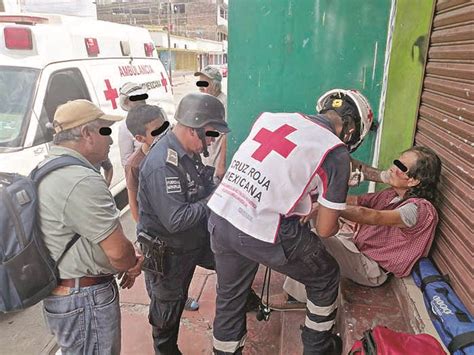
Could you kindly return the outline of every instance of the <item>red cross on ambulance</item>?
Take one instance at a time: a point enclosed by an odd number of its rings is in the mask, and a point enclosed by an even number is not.
[[[165,90],[165,92],[169,92],[167,90],[167,79],[165,78],[163,73],[161,71],[160,73],[162,78],[161,81],[162,86],[164,86]]]
[[[116,99],[117,99],[119,95],[118,94],[117,89],[113,88],[112,87],[110,83],[109,79],[104,79],[107,90],[104,90],[104,93],[106,100],[110,100],[112,105],[112,108],[114,109],[118,108],[117,107]]]

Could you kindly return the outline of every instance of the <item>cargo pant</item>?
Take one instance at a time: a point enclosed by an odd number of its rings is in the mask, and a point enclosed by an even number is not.
[[[166,252],[164,261],[166,270],[164,275],[159,275],[145,271],[145,278],[146,288],[151,301],[149,309],[149,322],[152,326],[152,332],[155,354],[166,355],[177,355],[181,354],[177,344],[179,330],[180,320],[188,295],[188,290],[197,264],[207,269],[214,270],[214,257],[208,244],[201,248],[185,252]]]
[[[241,354],[246,338],[246,322],[245,301],[259,265],[263,264],[304,284],[308,295],[306,322],[302,329],[302,339],[304,347],[304,354],[315,354],[328,355],[332,353],[334,345],[332,330],[336,319],[339,278],[339,270],[337,262],[326,250],[320,239],[311,232],[308,225],[300,226],[298,219],[282,219],[278,240],[275,244],[263,242],[244,233],[216,214],[211,213],[208,225],[211,236],[211,247],[215,255],[217,278],[217,290],[216,313],[213,330],[213,345],[215,354]]]

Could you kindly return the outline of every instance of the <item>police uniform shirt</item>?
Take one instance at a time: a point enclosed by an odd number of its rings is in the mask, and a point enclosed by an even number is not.
[[[195,167],[198,156],[192,157],[188,155],[173,132],[169,132],[166,136],[156,143],[147,156],[140,169],[138,198],[139,202],[139,219],[138,230],[146,232],[156,237],[163,236],[172,238],[171,242],[177,247],[187,247],[197,243],[200,227],[205,228],[208,211],[205,200],[190,202],[188,198],[188,192],[197,189],[200,182],[196,177],[197,171]],[[190,170],[190,166],[194,171],[187,172],[186,169]]]

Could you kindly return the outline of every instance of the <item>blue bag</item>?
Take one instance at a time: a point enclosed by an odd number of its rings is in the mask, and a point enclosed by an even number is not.
[[[64,251],[56,262],[52,259],[48,250],[44,244],[37,222],[37,214],[38,202],[37,187],[42,178],[54,170],[71,165],[77,165],[92,168],[80,160],[71,156],[61,156],[50,161],[39,168],[35,168],[28,177],[17,174],[5,173],[0,173],[0,312],[8,312],[20,310],[33,305],[50,295],[52,291],[57,285],[58,273],[57,266],[64,255],[80,237],[77,233],[67,244]]]
[[[413,269],[412,275],[416,285],[420,288],[423,293],[425,304],[431,319],[443,342],[452,355],[474,355],[474,318],[466,308],[449,284],[448,277],[441,275],[437,269],[428,258],[421,258]]]

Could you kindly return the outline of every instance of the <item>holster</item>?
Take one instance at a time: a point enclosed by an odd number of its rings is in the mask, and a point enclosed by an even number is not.
[[[145,258],[142,266],[142,269],[150,272],[155,274],[164,275],[165,271],[165,256],[167,247],[165,243],[157,238],[151,236],[144,232],[140,232],[137,237],[137,240],[139,244],[142,254]]]

